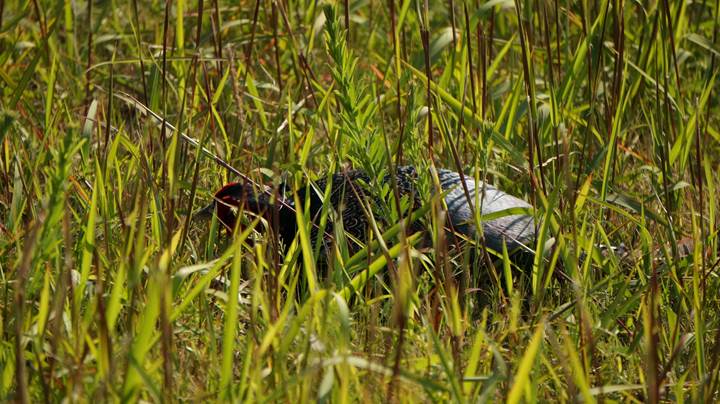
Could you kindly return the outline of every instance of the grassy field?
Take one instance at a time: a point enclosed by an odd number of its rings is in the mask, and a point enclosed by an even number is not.
[[[720,144],[718,1],[416,0],[347,0],[335,4],[302,0],[246,1],[0,0],[0,401],[279,401],[283,402],[552,401],[710,402],[720,400],[720,283],[718,223]],[[434,231],[430,247],[378,223],[384,240],[351,257],[341,241],[322,271],[306,234],[280,252],[260,221],[248,216],[234,238],[221,231],[218,221],[192,217],[222,185],[243,175],[270,186],[286,182],[291,189],[347,167],[366,169],[374,188],[395,163],[419,166],[427,227],[442,228],[442,210],[430,176],[432,167],[460,170],[531,202],[539,227],[536,258],[531,268],[519,269],[500,257],[491,268],[473,263],[471,250],[449,250],[443,231]],[[625,245],[621,254],[607,254],[598,245]]]

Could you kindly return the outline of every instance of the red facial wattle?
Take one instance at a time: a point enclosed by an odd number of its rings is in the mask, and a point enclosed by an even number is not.
[[[234,228],[236,220],[236,215],[233,211],[232,207],[239,207],[240,201],[235,194],[237,190],[236,188],[241,185],[237,183],[230,183],[221,188],[215,195],[216,203],[216,210],[218,218],[224,226],[231,230]]]

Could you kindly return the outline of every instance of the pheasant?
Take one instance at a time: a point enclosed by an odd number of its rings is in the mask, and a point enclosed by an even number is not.
[[[479,200],[480,215],[496,214],[500,217],[481,221],[484,245],[496,251],[501,251],[504,242],[510,252],[521,250],[530,251],[535,240],[536,227],[534,218],[530,214],[516,213],[504,215],[500,212],[515,208],[530,209],[531,205],[490,185],[465,177],[465,188],[460,173],[440,168],[437,172],[447,209],[448,226],[460,235],[473,240],[478,237],[473,206]],[[326,188],[328,179],[332,182],[329,202],[342,219],[342,227],[346,235],[365,243],[368,226],[368,215],[364,208],[367,199],[372,207],[372,213],[377,221],[383,222],[383,215],[378,210],[381,196],[371,193],[366,184],[370,183],[370,177],[363,170],[350,170],[324,177],[315,182],[316,187],[302,187],[297,192],[297,200],[301,202],[300,209],[309,201],[309,216],[313,222],[311,240],[317,240],[318,223],[323,207],[322,195]],[[275,195],[271,192],[262,191],[248,182],[237,182],[225,185],[215,194],[213,203],[203,210],[214,209],[220,221],[229,229],[233,229],[237,220],[236,211],[241,210],[263,216],[272,228],[277,230],[279,239],[287,245],[296,237],[297,229],[295,198],[287,195]],[[412,166],[397,167],[394,178],[400,197],[411,198],[414,209],[422,205],[422,199],[418,192],[418,171]],[[330,219],[325,229],[325,241],[333,232],[333,223]],[[412,232],[422,230],[420,223],[412,223],[408,229]],[[383,179],[383,184],[389,184],[392,179],[388,173]]]

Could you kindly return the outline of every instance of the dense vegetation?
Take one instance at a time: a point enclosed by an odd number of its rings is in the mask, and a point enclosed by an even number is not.
[[[718,1],[483,1],[346,0],[337,4],[300,0],[258,1],[0,1],[0,400],[34,401],[93,400],[404,401],[678,401],[720,400],[720,283],[717,198],[720,151],[718,82]],[[325,264],[319,262],[305,227],[291,246],[277,246],[261,221],[249,215],[233,238],[226,236],[216,219],[202,220],[192,216],[225,183],[246,175],[260,183],[293,187],[351,166],[370,172],[370,187],[385,197],[390,225],[401,219],[390,188],[377,181],[398,164],[415,164],[422,173],[424,223],[433,230],[431,246],[380,222],[369,247],[350,257],[341,233]],[[431,167],[457,169],[531,202],[540,228],[535,263],[522,270],[500,256],[492,267],[478,263],[472,248],[451,249],[442,230],[443,214]],[[625,246],[610,254],[599,245]]]

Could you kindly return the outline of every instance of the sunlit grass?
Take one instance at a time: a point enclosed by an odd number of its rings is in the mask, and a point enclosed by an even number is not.
[[[720,149],[716,2],[481,2],[345,1],[328,8],[324,2],[87,1],[0,2],[0,353],[0,400],[29,401],[314,401],[591,401],[598,400],[711,402],[720,399],[720,295],[717,198]],[[312,236],[324,237],[327,222],[338,215],[328,206],[314,222],[303,209],[296,211],[300,230],[294,242],[278,247],[262,219],[247,215],[231,238],[217,220],[192,217],[224,183],[243,177],[276,189],[282,181],[290,191],[306,187],[326,196],[333,190],[319,188],[313,181],[351,167],[365,169],[382,203],[377,212],[364,207],[371,225],[368,246],[350,250],[351,239],[337,225],[330,234],[339,243],[324,251]],[[522,270],[509,262],[507,251],[483,252],[481,236],[456,250],[448,241],[435,168],[450,168],[528,200],[539,225],[535,259]],[[404,163],[418,166],[422,207],[412,212],[407,201],[395,199],[397,183],[383,183],[384,175]],[[429,229],[426,235],[407,231],[415,219]],[[622,254],[609,253],[598,246],[624,246]]]

